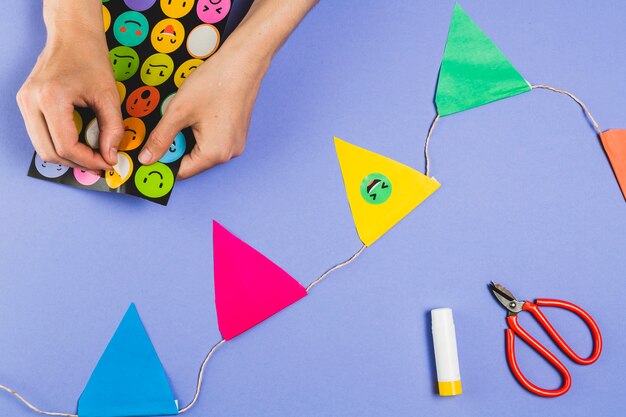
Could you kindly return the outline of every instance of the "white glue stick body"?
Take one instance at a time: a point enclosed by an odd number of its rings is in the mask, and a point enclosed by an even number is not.
[[[439,392],[440,396],[452,396],[461,394],[462,390],[456,340],[455,329],[452,312],[451,308],[440,308],[431,310],[432,328],[435,357]]]

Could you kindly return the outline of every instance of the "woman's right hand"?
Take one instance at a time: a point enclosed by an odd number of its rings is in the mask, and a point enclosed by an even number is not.
[[[102,4],[100,0],[82,0],[78,2],[63,0],[44,0],[44,19],[48,33],[47,42],[31,73],[17,94],[17,101],[35,150],[44,161],[87,170],[110,170],[117,162],[117,148],[123,136],[123,128],[119,94],[116,87],[103,29]],[[80,142],[73,118],[74,106],[92,108],[96,114],[99,130],[99,152]]]

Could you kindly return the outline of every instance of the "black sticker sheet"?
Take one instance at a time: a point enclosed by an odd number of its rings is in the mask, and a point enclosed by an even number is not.
[[[108,171],[100,175],[43,161],[35,152],[28,173],[32,177],[81,188],[107,192],[130,194],[163,205],[167,204],[173,188],[182,157],[191,151],[195,143],[191,129],[186,129],[178,134],[164,157],[154,164],[146,166],[141,165],[137,158],[144,142],[158,122],[171,99],[187,77],[219,48],[231,6],[231,0],[103,0],[103,18],[110,59],[119,93],[124,127],[124,137],[118,148],[118,163],[113,171]],[[97,150],[99,131],[95,115],[91,109],[77,107],[74,112],[74,121],[79,134],[79,140]]]

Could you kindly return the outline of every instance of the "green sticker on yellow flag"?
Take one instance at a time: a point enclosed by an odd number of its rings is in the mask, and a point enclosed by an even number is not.
[[[444,116],[465,110],[532,90],[529,83],[524,79],[505,56],[471,19],[457,3],[454,9],[443,58],[440,69],[435,100],[439,116]]]
[[[440,187],[440,183],[408,166],[386,157],[335,138],[335,145],[350,207],[358,234],[362,242],[368,246],[372,244],[425,200]]]

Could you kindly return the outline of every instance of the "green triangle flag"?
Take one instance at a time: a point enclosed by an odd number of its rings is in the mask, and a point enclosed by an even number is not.
[[[505,56],[471,19],[457,2],[454,9],[439,75],[435,99],[438,115],[443,116],[462,111],[531,90],[530,84],[524,79]]]

